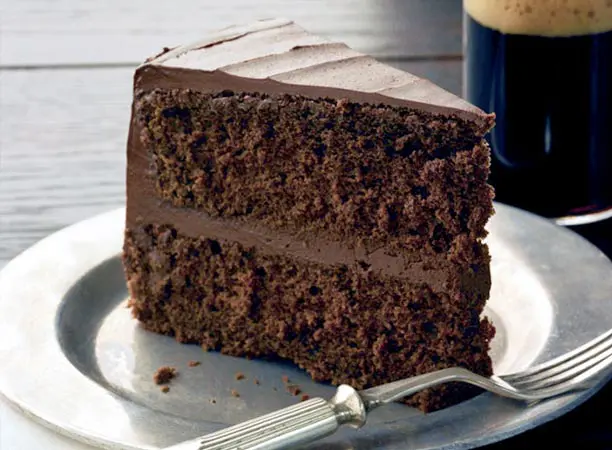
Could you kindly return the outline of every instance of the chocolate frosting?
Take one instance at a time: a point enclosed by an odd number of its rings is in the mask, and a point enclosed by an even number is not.
[[[484,135],[493,125],[494,115],[486,113],[455,95],[426,80],[379,62],[373,58],[353,50],[342,43],[335,43],[311,34],[292,22],[284,19],[269,19],[242,26],[228,27],[197,42],[169,50],[149,60],[136,71],[136,88],[171,87],[189,88],[204,91],[227,89],[245,92],[254,91],[273,94],[284,93],[318,98],[325,97],[368,103],[404,106],[448,116],[453,115],[479,124]]]

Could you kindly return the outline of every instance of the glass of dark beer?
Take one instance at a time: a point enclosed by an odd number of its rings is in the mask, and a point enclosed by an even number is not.
[[[464,97],[484,111],[496,113],[496,125],[488,137],[492,152],[491,183],[495,187],[497,201],[519,207],[568,225],[594,222],[612,217],[612,0],[464,0]]]

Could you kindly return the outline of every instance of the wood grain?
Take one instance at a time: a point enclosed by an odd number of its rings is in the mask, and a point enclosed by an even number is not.
[[[67,225],[124,204],[125,150],[131,95],[133,68],[113,69],[0,71],[0,265],[44,236]],[[460,85],[460,62],[454,61],[407,63],[396,64],[401,68],[432,79],[445,87],[458,92]]]
[[[214,1],[176,0],[169,1],[129,0],[80,1],[72,0],[7,0],[0,3],[0,27],[2,34],[0,41],[0,67],[11,67],[74,64],[82,65],[103,64],[136,64],[165,46],[178,45],[199,39],[204,32],[234,24],[269,17],[287,17],[306,27],[313,32],[347,43],[358,50],[391,60],[461,54],[461,0],[248,0]]]
[[[0,190],[0,260],[9,259],[35,241],[66,225],[123,204],[125,159],[124,150],[129,112],[131,71],[126,69],[89,71],[83,70],[58,71],[7,72],[1,73],[2,87],[0,94],[0,149],[1,155]]]

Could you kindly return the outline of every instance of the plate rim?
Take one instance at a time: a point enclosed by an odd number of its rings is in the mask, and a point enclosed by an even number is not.
[[[38,254],[54,244],[59,245],[63,240],[72,241],[82,239],[92,241],[86,232],[92,224],[112,219],[125,218],[125,207],[120,207],[85,219],[56,231],[35,243],[15,257],[0,269],[0,311],[5,311],[8,303],[1,299],[9,297],[6,288],[11,286],[10,277],[16,272],[28,272],[27,268],[32,258],[36,258]],[[22,413],[54,431],[86,444],[109,449],[157,450],[161,447],[137,443],[136,446],[105,437],[94,431],[59,423],[47,414],[36,411],[36,407],[24,400],[18,392],[11,391],[10,372],[6,370],[0,371],[0,395]],[[611,376],[606,376],[588,390],[568,396],[560,406],[545,414],[537,415],[528,422],[509,426],[499,426],[497,432],[483,435],[481,439],[459,440],[448,446],[434,448],[464,449],[477,447],[501,441],[534,428],[555,419],[578,406],[590,398],[606,384]],[[552,222],[528,212],[506,205],[495,202],[495,208],[498,215],[501,210],[508,214],[521,216],[537,221],[544,222],[559,233],[569,236],[594,255],[597,253],[603,257],[602,261],[612,270],[612,263],[599,249],[582,237],[568,229],[557,226]],[[79,276],[74,276],[74,282],[88,271],[109,259],[117,256],[117,248],[113,250],[109,249],[99,251],[96,264],[88,266]],[[127,399],[123,399],[91,380],[75,368],[75,370],[87,384],[94,385],[93,389],[104,391],[103,395],[114,397],[111,402],[132,403]],[[3,313],[0,316],[0,325],[2,325],[2,318],[11,316]],[[0,356],[7,350],[0,345]],[[153,414],[166,415],[157,411],[149,410]],[[191,421],[178,419],[179,422],[189,423]],[[480,396],[494,396],[491,394],[485,393]],[[123,242],[123,233],[120,238],[114,237]],[[134,407],[147,409],[138,405]]]

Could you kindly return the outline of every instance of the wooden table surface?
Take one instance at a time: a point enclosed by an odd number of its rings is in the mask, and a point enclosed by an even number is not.
[[[124,204],[125,141],[127,133],[133,69],[141,60],[163,48],[197,39],[208,30],[266,17],[288,17],[316,33],[345,42],[390,64],[428,78],[454,93],[461,94],[461,49],[462,17],[460,0],[226,0],[219,2],[129,0],[108,0],[101,2],[69,0],[8,0],[0,3],[0,266],[41,238],[67,225]],[[575,448],[612,448],[612,424],[605,408],[612,397],[612,388],[608,387],[578,409],[544,426],[488,448],[496,449],[553,447],[563,443]],[[34,444],[10,444],[0,439],[0,450],[31,448]],[[14,435],[18,429],[33,436],[48,436],[39,431],[27,431],[23,422],[10,430]],[[6,411],[0,415],[0,431],[6,434]],[[65,444],[53,448],[67,448]]]

